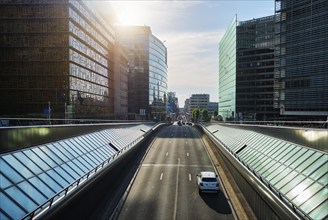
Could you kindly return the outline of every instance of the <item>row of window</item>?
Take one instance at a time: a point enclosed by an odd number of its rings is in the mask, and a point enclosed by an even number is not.
[[[69,60],[74,62],[88,69],[92,70],[92,71],[104,76],[104,77],[108,77],[108,70],[109,69],[105,68],[92,60],[91,60],[83,55],[71,49],[69,49]]]
[[[91,37],[87,34],[81,29],[74,24],[73,22],[69,21],[69,31],[86,43],[89,45],[101,54],[106,55],[108,52],[105,47],[102,46]]]
[[[69,0],[69,3],[73,5],[80,13],[81,14],[77,16],[84,16],[88,22],[89,22],[99,31],[104,35],[106,39],[113,43],[114,41],[114,40],[111,35],[111,34],[115,33],[115,32],[111,26],[109,25],[106,26],[110,33],[107,33],[109,32],[105,30],[101,24],[107,24],[107,22],[100,16],[98,16],[97,12],[95,12],[89,13],[90,7],[88,11],[86,8],[84,5],[85,4],[78,0]],[[98,19],[100,22],[100,23],[97,21]]]
[[[70,35],[69,38],[69,45],[73,47],[77,50],[85,55],[89,56],[89,57],[93,58],[94,61],[98,62],[104,66],[108,67],[107,66],[108,64],[107,59],[102,56],[94,51],[94,50],[83,43],[77,39]],[[104,53],[103,55],[105,55]]]
[[[3,35],[3,36],[0,40],[0,44],[4,47],[56,47],[62,47],[68,45],[68,41],[67,40],[68,38],[66,34],[60,33],[51,33],[47,34],[43,33],[44,34],[32,35],[23,34],[17,35]]]
[[[68,61],[67,50],[64,48],[52,47],[42,48],[30,47],[27,47],[23,48],[3,48],[0,52],[0,57],[5,57],[6,62],[7,61]]]
[[[58,2],[57,4],[44,4],[27,4],[24,2],[25,4],[16,4],[19,2],[12,3],[12,1],[11,0],[11,4],[5,5],[0,8],[0,13],[3,17],[4,18],[8,17],[13,18],[66,18],[68,17],[67,12],[67,6],[66,4],[62,4]]]

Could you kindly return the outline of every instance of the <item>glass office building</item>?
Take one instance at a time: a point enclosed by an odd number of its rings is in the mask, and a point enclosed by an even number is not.
[[[328,21],[328,2],[325,0],[275,0],[276,26],[276,55],[275,84],[277,88],[275,95],[275,107],[280,109],[281,114],[286,115],[295,115],[304,118],[320,118],[324,120],[328,117]]]
[[[0,12],[2,16],[0,20],[0,31],[2,36],[0,40],[0,64],[1,72],[0,89],[1,93],[0,100],[1,104],[0,115],[5,116],[46,116],[67,118],[88,117],[110,114],[109,85],[109,75],[111,71],[110,58],[114,36],[114,32],[109,25],[103,26],[104,22],[81,1],[66,0],[40,1],[32,4],[28,1],[5,1],[0,4]]]
[[[274,63],[275,15],[239,22],[237,29],[237,52],[236,101],[236,106],[237,118],[241,120],[273,120],[279,117],[279,110],[274,108]]]
[[[236,45],[237,47],[236,38],[237,14],[228,27],[224,35],[219,44],[219,113],[224,119],[231,118],[235,118],[236,108]]]
[[[163,42],[152,34],[150,27],[146,26],[117,26],[117,39],[128,48],[129,70],[128,97],[128,109],[129,113],[134,113],[138,115],[143,119],[163,119],[166,114],[166,105],[167,99],[166,95],[168,86],[167,84],[168,80],[167,71],[167,50]]]

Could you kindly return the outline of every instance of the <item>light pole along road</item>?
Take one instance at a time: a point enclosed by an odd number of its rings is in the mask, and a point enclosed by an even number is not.
[[[199,193],[196,183],[196,175],[201,171],[215,171],[196,128],[192,126],[185,126],[171,125],[163,128],[156,136],[151,145],[149,150],[144,159],[119,215],[117,219],[151,219],[155,220],[160,219],[168,219],[172,220],[185,219],[202,219],[206,220],[213,219],[234,219],[229,205],[222,191],[218,193]]]

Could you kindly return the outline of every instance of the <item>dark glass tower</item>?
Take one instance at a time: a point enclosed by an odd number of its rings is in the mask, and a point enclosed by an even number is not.
[[[0,42],[0,66],[1,70],[0,77],[0,116],[49,116],[49,107],[51,111],[51,117],[71,118],[84,117],[90,117],[110,114],[112,109],[109,97],[109,75],[112,69],[110,59],[114,35],[112,30],[104,26],[104,22],[81,1],[63,0],[40,0],[33,4],[27,1],[4,1],[0,5],[0,31],[1,35]]]
[[[166,114],[166,105],[167,99],[166,95],[168,86],[167,84],[168,80],[167,71],[167,50],[164,44],[156,37],[152,33],[150,27],[146,26],[117,26],[117,38],[121,43],[127,47],[129,63],[128,96],[128,112],[137,114],[143,119],[164,119]]]
[[[275,83],[276,90],[275,95],[275,107],[280,109],[281,115],[295,115],[302,119],[326,119],[328,115],[328,0],[275,0],[276,26],[276,44],[275,52],[276,54]]]
[[[279,111],[275,109],[273,104],[274,90],[274,57],[275,17],[273,16],[266,17],[240,22],[237,26],[237,54],[236,87],[236,106],[237,118],[244,120],[272,120],[279,116]]]

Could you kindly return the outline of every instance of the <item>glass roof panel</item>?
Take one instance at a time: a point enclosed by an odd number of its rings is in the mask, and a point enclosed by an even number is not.
[[[24,152],[18,152],[13,154],[21,163],[30,168],[33,172],[33,173],[38,174],[42,172],[42,170],[31,160],[22,153]]]
[[[26,212],[21,209],[23,208],[21,208],[5,195],[4,193],[0,192],[0,194],[1,208],[9,215],[14,219],[20,219]]]
[[[318,159],[321,155],[321,154],[317,152],[313,154],[309,157],[310,158],[304,159],[304,161],[295,169],[299,172],[301,172],[311,164]]]
[[[302,156],[297,159],[292,163],[289,166],[294,169],[296,169],[301,163],[305,163],[303,162],[309,159],[309,158],[313,153],[313,151],[307,151],[307,152],[302,155]]]
[[[328,178],[328,173],[325,173],[319,180],[318,178],[318,182],[322,184],[327,186]]]
[[[324,155],[319,158],[312,164],[304,170],[302,171],[305,175],[309,175],[315,171],[315,170],[319,169],[319,167],[323,165],[324,166],[328,166],[328,160],[325,160],[325,155]],[[327,170],[328,172],[328,167]]]
[[[322,189],[317,193],[313,196],[309,198],[307,201],[300,206],[306,213],[312,212],[311,211],[316,208],[316,206],[322,203],[326,200],[327,202],[328,195],[328,191],[327,187],[325,187]]]
[[[1,170],[4,175],[9,179],[15,183],[17,183],[23,180],[23,177],[18,173],[10,166],[3,160],[0,157]]]
[[[311,185],[313,184],[313,181],[309,179],[305,179],[297,185],[292,188],[287,194],[286,192],[286,196],[291,199],[292,199],[299,195],[303,193],[303,191]]]
[[[296,186],[302,182],[305,178],[305,176],[300,174],[299,175],[290,180],[287,184],[280,189],[281,192],[285,194],[291,190]]]
[[[12,184],[5,176],[0,173],[0,188],[3,189],[7,188],[7,187],[12,185]]]
[[[46,196],[40,191],[29,183],[30,182],[25,181],[19,184],[18,183],[18,187],[27,194],[31,196],[38,204],[39,205],[46,200]]]
[[[320,190],[324,187],[323,186],[319,184],[314,182],[313,184],[302,192],[292,200],[296,205],[300,206],[302,204],[315,194]]]
[[[38,189],[48,197],[48,198],[54,195],[55,193],[55,191],[54,191],[45,184],[43,180],[42,180],[37,177],[32,177],[34,178],[29,179],[29,181],[34,187]]]
[[[20,173],[23,177],[28,178],[33,176],[33,174],[28,168],[24,166],[11,155],[9,154],[2,157],[8,164],[10,164],[15,168],[16,172]]]
[[[15,186],[13,186],[9,188],[4,191],[12,198],[16,201],[26,210],[33,210],[37,205],[32,199],[28,197],[19,189]]]
[[[270,183],[274,185],[278,183],[279,181],[284,179],[284,177],[285,179],[288,174],[289,176],[289,174],[292,170],[288,167],[287,167],[277,175],[271,180],[270,179]],[[295,173],[296,175],[296,172]],[[269,180],[269,177],[268,178]]]
[[[324,202],[315,209],[309,214],[312,219],[327,219],[328,213],[328,202],[327,200]]]
[[[279,189],[284,186],[292,180],[298,175],[298,173],[292,170],[291,172],[279,181],[274,185],[277,189]]]
[[[286,165],[289,166],[290,166],[290,164],[297,160],[299,157],[307,151],[307,149],[301,148],[293,155],[293,156],[286,161],[285,162]]]

